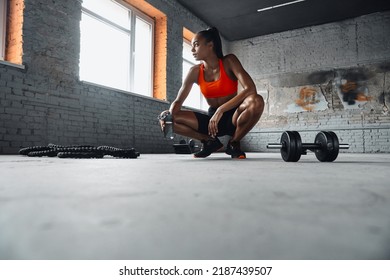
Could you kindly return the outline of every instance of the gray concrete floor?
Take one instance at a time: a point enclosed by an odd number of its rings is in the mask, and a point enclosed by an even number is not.
[[[162,155],[143,154],[137,159],[116,159],[108,157],[97,159],[30,158],[17,155],[0,157],[0,259],[248,259],[390,259],[390,154],[341,154],[334,163],[319,163],[313,154],[307,154],[297,163],[284,163],[278,153],[248,153],[248,160],[232,160],[222,152],[205,159],[194,159],[189,155],[166,154]]]

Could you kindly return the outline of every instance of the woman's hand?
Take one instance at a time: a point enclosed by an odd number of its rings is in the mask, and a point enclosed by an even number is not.
[[[217,109],[213,116],[211,118],[209,122],[208,128],[209,134],[212,137],[216,137],[216,136],[218,132],[218,124],[223,114],[222,112],[221,112]]]
[[[161,131],[164,131],[165,125],[165,116],[166,116],[170,114],[170,111],[168,110],[164,110],[166,111],[161,112],[159,116],[158,115],[159,124],[160,122]]]

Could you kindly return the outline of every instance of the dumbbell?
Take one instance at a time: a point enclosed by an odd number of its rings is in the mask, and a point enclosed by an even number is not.
[[[181,140],[180,140],[179,144],[173,144],[174,149],[176,154],[191,154],[196,150],[194,149],[198,147],[195,145],[195,141],[193,139],[189,139],[188,143],[183,139]]]
[[[268,149],[280,149],[281,155],[284,161],[289,162],[298,162],[301,156],[307,153],[307,150],[310,150],[314,152],[318,160],[322,162],[333,162],[337,157],[340,149],[349,149],[349,144],[340,144],[337,136],[334,132],[330,131],[321,131],[316,135],[314,143],[302,143],[300,134],[296,131],[284,131],[281,137],[280,143],[269,143],[267,146]]]

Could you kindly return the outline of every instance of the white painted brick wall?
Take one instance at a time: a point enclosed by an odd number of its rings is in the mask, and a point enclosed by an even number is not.
[[[265,151],[267,142],[278,140],[284,130],[294,130],[301,131],[303,136],[310,133],[312,141],[319,130],[333,130],[346,142],[351,143],[351,149],[346,152],[390,152],[390,116],[387,111],[390,103],[390,36],[390,12],[368,15],[344,21],[316,26],[234,42],[230,43],[230,51],[238,56],[249,73],[254,79],[258,89],[266,93],[262,94],[267,101],[264,113],[259,123],[245,139],[245,148],[254,151]],[[369,77],[364,82],[372,99],[362,107],[353,109],[345,108],[336,92],[336,86],[332,84],[335,78],[340,77],[349,72],[364,73],[371,73]],[[321,111],[290,113],[286,112],[287,105],[293,103],[297,97],[285,93],[294,88],[298,95],[299,88],[303,86],[320,86],[325,89],[331,87],[332,91],[324,92],[328,105],[328,109]],[[310,83],[310,75],[314,73],[326,73],[327,76],[322,85]]]

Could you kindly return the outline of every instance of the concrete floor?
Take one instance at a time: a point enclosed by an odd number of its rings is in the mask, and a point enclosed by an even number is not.
[[[143,154],[137,159],[116,159],[108,157],[97,159],[30,158],[17,155],[0,157],[0,259],[248,259],[390,259],[390,154],[341,154],[334,163],[319,163],[313,154],[306,155],[297,163],[284,163],[278,153],[248,153],[248,160],[231,160],[227,155],[220,153],[205,159],[194,159],[189,155],[166,154],[162,155]]]

